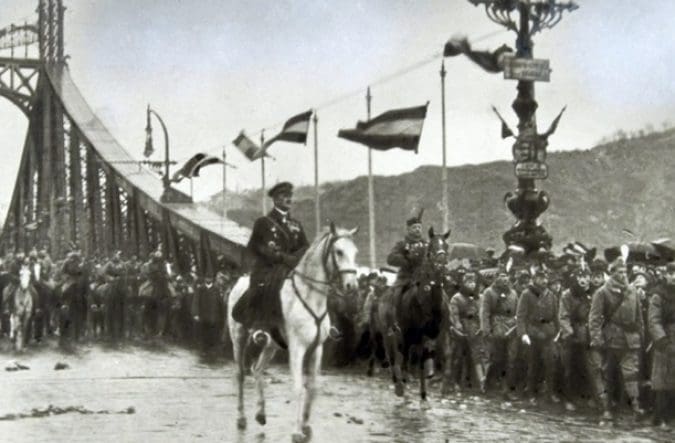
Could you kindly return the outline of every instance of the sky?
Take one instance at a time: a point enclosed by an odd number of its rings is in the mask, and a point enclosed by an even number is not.
[[[260,187],[260,164],[250,162],[230,144],[242,128],[256,141],[263,128],[267,138],[277,133],[285,119],[308,109],[317,109],[320,182],[346,180],[367,174],[367,150],[362,146],[336,137],[338,131],[366,118],[365,89],[372,84],[372,116],[393,108],[415,106],[430,102],[418,154],[397,150],[373,153],[373,174],[394,175],[442,161],[441,129],[440,58],[433,59],[451,35],[466,34],[476,49],[494,49],[504,43],[514,46],[515,35],[489,20],[482,9],[465,0],[380,0],[340,2],[330,1],[246,0],[66,0],[65,37],[71,75],[86,99],[110,131],[134,157],[141,159],[144,145],[145,109],[148,103],[164,118],[170,134],[172,157],[180,163],[199,151],[220,155],[225,144],[228,160],[238,168],[227,170],[227,184],[230,189],[250,189]],[[565,104],[568,108],[555,134],[549,138],[549,150],[591,149],[601,138],[621,129],[631,131],[675,121],[675,37],[671,25],[675,4],[672,0],[628,1],[577,0],[580,9],[565,15],[557,27],[534,35],[534,57],[549,59],[552,70],[550,83],[536,83],[537,122],[543,132]],[[516,82],[481,70],[463,57],[446,59],[447,156],[449,166],[510,159],[512,139],[500,140],[500,125],[490,108],[494,104],[514,129],[518,120],[510,107],[516,93]],[[0,213],[5,211],[11,197],[27,126],[26,118],[6,99],[0,102],[0,151],[4,159],[0,177]],[[266,162],[268,186],[284,179],[302,185],[314,183],[313,137],[306,146],[279,142],[270,149],[275,160]],[[0,6],[0,26],[35,20],[37,0],[3,0]],[[194,183],[195,199],[204,199],[222,188],[222,167],[208,167]],[[420,61],[432,59],[430,63],[388,81],[378,81]],[[155,125],[156,160],[162,159],[161,130]]]

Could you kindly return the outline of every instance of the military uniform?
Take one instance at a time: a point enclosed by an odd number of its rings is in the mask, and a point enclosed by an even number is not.
[[[403,240],[396,243],[387,257],[387,264],[398,268],[397,277],[393,287],[395,304],[398,307],[402,298],[401,296],[412,283],[416,269],[421,265],[428,247],[428,242],[420,235],[408,233]],[[421,224],[421,218],[423,211],[422,209],[418,216],[409,218],[406,222],[407,227],[417,224]]]
[[[275,207],[265,216],[259,218],[255,221],[250,239],[247,247],[255,259],[251,270],[249,291],[237,302],[233,309],[232,315],[235,320],[248,326],[252,326],[258,323],[265,327],[278,324],[282,320],[281,303],[279,292],[287,275],[298,263],[309,246],[303,227],[299,222]],[[274,193],[272,188],[270,195]]]
[[[488,350],[488,357],[484,363],[486,367],[502,360],[505,366],[505,376],[502,380],[502,388],[504,392],[515,390],[516,378],[516,367],[518,356],[518,340],[515,332],[516,326],[516,320],[515,316],[518,302],[518,295],[509,285],[501,289],[495,282],[482,293],[479,310],[481,330],[487,340]]]
[[[448,304],[449,322],[449,331],[445,331],[448,336],[446,343],[446,381],[451,377],[456,385],[461,385],[460,377],[464,371],[468,376],[475,367],[478,381],[482,389],[485,378],[483,367],[487,359],[487,353],[483,336],[481,332],[479,311],[480,303],[477,288],[472,292],[463,287],[453,295]]]
[[[106,294],[105,327],[108,336],[114,340],[118,340],[124,337],[125,309],[126,289],[123,278],[126,271],[124,264],[117,253],[104,267],[104,274],[107,284]]]
[[[554,341],[557,331],[558,301],[554,294],[546,287],[540,288],[532,285],[523,291],[518,302],[516,315],[518,336],[522,337],[526,334],[530,339],[530,344],[527,348],[527,389],[531,397],[535,395],[538,378],[538,367],[543,361],[546,384],[550,394],[554,395],[556,352]]]
[[[653,362],[651,372],[651,378],[652,388],[656,395],[655,402],[655,422],[666,422],[668,409],[668,396],[672,397],[675,392],[675,285],[664,284],[650,300],[648,316],[648,325],[650,334],[653,341]],[[675,267],[675,264],[669,266]]]
[[[560,330],[560,336],[559,340],[564,379],[564,389],[567,400],[571,401],[575,390],[579,392],[579,380],[592,380],[591,362],[588,350],[590,341],[588,329],[588,322],[591,300],[591,290],[582,288],[576,283],[576,279],[572,278],[572,286],[561,294],[558,312],[558,319]],[[582,369],[581,374],[574,374],[575,362],[579,362]],[[599,386],[583,386],[582,388],[592,388],[598,393]]]
[[[638,380],[639,368],[639,355],[643,340],[644,328],[639,297],[633,288],[629,285],[621,283],[612,277],[593,294],[589,316],[589,323],[590,343],[592,350],[593,375],[597,386],[602,386],[601,399],[605,413],[609,412],[608,381],[610,369],[618,364],[622,373],[626,391],[636,412],[640,412]]]

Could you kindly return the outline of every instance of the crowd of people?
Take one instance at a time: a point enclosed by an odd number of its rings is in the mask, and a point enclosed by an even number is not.
[[[70,346],[74,343],[103,341],[117,343],[122,341],[161,338],[206,351],[212,350],[226,340],[225,327],[225,297],[234,273],[224,265],[214,277],[200,277],[194,272],[182,274],[173,272],[171,263],[166,261],[160,252],[153,252],[144,262],[135,257],[124,258],[120,250],[110,257],[83,257],[80,251],[72,250],[62,261],[53,262],[46,250],[33,249],[28,253],[8,253],[0,262],[0,275],[3,275],[0,304],[0,329],[5,337],[10,335],[11,290],[18,285],[18,277],[21,267],[28,267],[31,273],[32,297],[32,311],[25,329],[27,344],[43,342],[46,337],[55,336],[62,346]]]
[[[357,290],[328,299],[328,313],[333,326],[331,352],[348,356],[340,361],[351,364],[362,356],[379,357],[383,366],[392,365],[380,348],[384,337],[405,332],[395,319],[383,328],[375,318],[382,304],[393,304],[392,313],[403,308],[401,298],[412,290],[431,292],[430,284],[442,288],[442,307],[429,310],[430,317],[439,316],[440,332],[434,340],[433,364],[425,376],[442,376],[443,394],[471,389],[478,392],[499,391],[505,400],[562,403],[568,411],[594,406],[607,421],[626,405],[638,419],[652,409],[654,423],[666,427],[671,416],[675,377],[675,262],[639,260],[627,250],[606,261],[581,244],[570,244],[559,256],[543,250],[531,255],[508,249],[500,258],[489,252],[482,257],[444,262],[441,282],[423,281],[417,273],[428,254],[428,241],[422,234],[422,213],[408,220],[406,235],[387,256],[387,264],[396,268],[362,273]],[[59,263],[53,263],[46,250],[6,255],[0,264],[2,332],[9,334],[10,290],[17,285],[19,270],[29,268],[34,289],[29,339],[38,342],[53,334],[65,345],[85,340],[118,342],[157,336],[206,351],[229,347],[227,316],[228,293],[240,274],[224,265],[214,277],[199,277],[194,273],[176,274],[160,252],[153,252],[144,263],[136,257],[124,258],[120,251],[107,259],[84,257],[75,250]],[[249,300],[232,308],[234,320],[253,328],[265,328],[283,348],[283,331],[279,329],[278,287],[308,245],[300,224],[288,216],[292,192],[291,184],[283,183],[270,192],[276,204],[271,214],[256,222],[249,249],[259,256],[252,274]]]

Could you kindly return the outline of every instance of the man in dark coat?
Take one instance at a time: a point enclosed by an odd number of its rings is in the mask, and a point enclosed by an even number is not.
[[[651,372],[652,389],[655,393],[654,424],[667,427],[668,418],[672,418],[672,411],[669,412],[669,399],[672,403],[675,393],[675,263],[670,263],[666,268],[665,282],[650,299],[648,315],[648,325],[654,351]]]
[[[274,207],[268,214],[259,218],[255,221],[251,236],[247,247],[255,259],[251,272],[249,288],[233,308],[233,319],[247,326],[269,331],[274,339],[283,346],[283,340],[280,335],[279,327],[282,321],[281,301],[279,292],[287,275],[298,263],[309,246],[304,230],[300,222],[292,218],[289,213],[292,204],[293,186],[288,182],[281,182],[269,190],[268,195],[274,202]]]
[[[513,399],[516,387],[516,368],[519,346],[516,332],[516,312],[518,300],[518,295],[511,285],[507,271],[505,267],[500,267],[494,280],[490,286],[485,289],[480,300],[480,311],[479,309],[481,331],[486,339],[488,350],[488,358],[484,363],[486,376],[489,375],[489,367],[495,363],[503,363],[504,367],[502,381],[502,394],[507,399]]]
[[[579,389],[579,380],[592,380],[590,366],[588,320],[592,293],[590,283],[590,271],[578,267],[572,274],[569,288],[563,291],[559,302],[558,319],[560,328],[559,339],[564,378],[563,386],[566,401],[565,408],[573,412],[576,408],[573,402],[574,391]],[[601,393],[597,390],[602,386],[582,386],[581,389],[594,389],[597,395]],[[580,372],[575,372],[577,361],[581,368]]]
[[[609,376],[613,368],[618,366],[621,370],[625,390],[630,400],[634,413],[639,416],[645,414],[639,403],[639,386],[638,382],[640,350],[644,339],[644,327],[640,301],[635,289],[628,284],[627,268],[623,258],[619,258],[609,266],[610,279],[593,294],[589,316],[589,328],[592,365],[596,386],[603,386],[600,397],[604,411],[602,416],[606,419],[611,419],[609,391]]]
[[[410,218],[406,221],[407,231],[404,239],[396,243],[387,258],[387,264],[399,268],[396,281],[393,287],[395,304],[398,306],[402,295],[412,283],[415,270],[420,266],[423,261],[428,245],[428,243],[422,235],[422,223],[421,218],[424,210],[421,210],[418,215]]]
[[[538,382],[538,373],[537,369],[543,361],[546,385],[551,400],[555,403],[560,402],[555,393],[555,376],[556,350],[554,340],[557,329],[558,301],[555,295],[548,289],[548,277],[545,270],[539,268],[533,275],[532,284],[525,289],[519,298],[516,315],[518,336],[527,347],[527,388],[532,402],[536,402],[536,389]]]

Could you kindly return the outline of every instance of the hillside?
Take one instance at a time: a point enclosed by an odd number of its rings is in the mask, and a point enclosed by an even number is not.
[[[598,146],[590,150],[548,153],[549,179],[537,184],[551,195],[551,205],[541,218],[557,246],[575,240],[591,245],[607,246],[626,239],[620,229],[628,228],[648,239],[675,235],[675,129],[637,138],[621,140]],[[502,202],[504,194],[515,187],[516,181],[511,162],[500,161],[478,165],[467,165],[448,168],[448,175],[451,239],[495,247],[499,252],[503,247],[502,234],[515,221]],[[425,207],[424,224],[432,224],[439,230],[441,225],[440,198],[441,166],[423,166],[411,172],[397,176],[376,176],[374,180],[378,261],[382,263],[391,246],[404,233],[404,220],[420,207]],[[353,180],[322,185],[321,200],[322,218],[331,218],[343,227],[361,226],[358,242],[361,262],[367,261],[368,242],[367,177],[359,177]],[[257,191],[237,195],[228,191],[228,217],[249,227],[260,212],[260,195]],[[312,187],[301,187],[296,192],[294,214],[303,224],[310,238],[314,236],[313,191]],[[220,193],[211,198],[212,204],[219,209]]]

